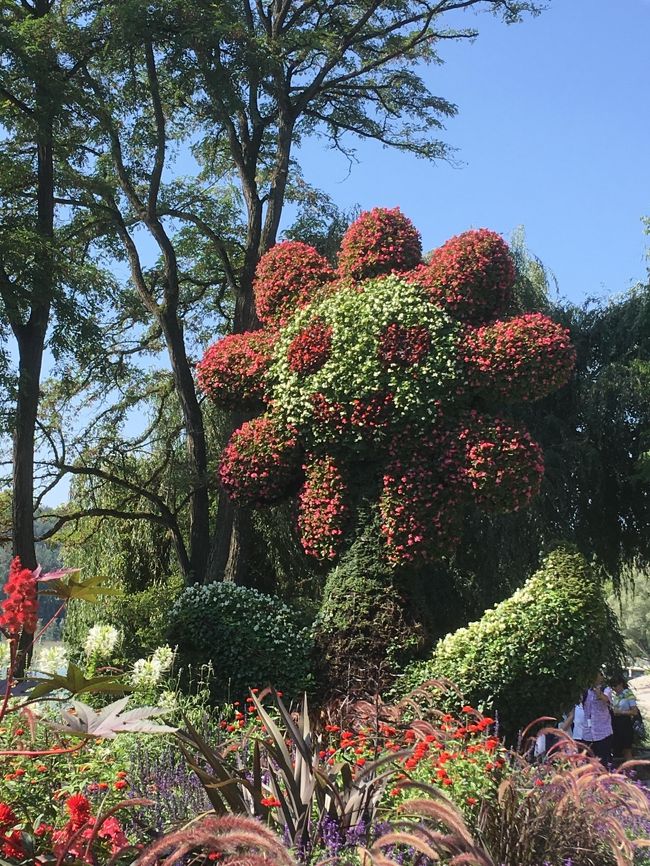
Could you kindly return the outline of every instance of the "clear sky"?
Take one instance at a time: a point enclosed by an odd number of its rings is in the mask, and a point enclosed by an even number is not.
[[[302,149],[301,162],[307,180],[328,192],[339,206],[400,206],[422,232],[425,251],[469,227],[487,226],[507,235],[519,225],[525,225],[528,248],[557,276],[561,294],[574,301],[620,292],[647,275],[646,253],[650,240],[644,233],[641,217],[650,215],[650,0],[551,0],[542,16],[508,27],[487,14],[463,17],[477,25],[481,36],[473,43],[449,43],[440,50],[446,63],[424,73],[432,91],[458,105],[459,115],[447,122],[443,140],[457,149],[458,168],[442,162],[435,165],[376,145],[360,144],[351,174],[346,159],[315,141]]]

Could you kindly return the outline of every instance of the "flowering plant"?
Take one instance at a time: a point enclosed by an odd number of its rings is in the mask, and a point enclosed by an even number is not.
[[[576,356],[565,329],[537,313],[501,320],[508,306],[515,277],[514,261],[502,237],[486,229],[466,232],[448,241],[423,265],[418,231],[400,211],[377,208],[363,215],[349,228],[341,244],[338,281],[315,250],[294,242],[273,247],[260,261],[255,289],[259,317],[273,333],[271,357],[250,374],[246,364],[233,364],[232,382],[221,391],[206,380],[206,392],[223,401],[228,394],[248,389],[251,396],[264,395],[268,413],[236,430],[224,452],[219,479],[230,496],[241,504],[262,505],[296,493],[301,479],[298,464],[302,452],[312,454],[313,467],[299,497],[298,526],[306,553],[319,558],[332,558],[341,544],[343,523],[353,502],[378,496],[389,561],[394,563],[433,559],[454,550],[461,518],[470,502],[498,511],[513,511],[527,504],[539,489],[543,472],[542,452],[527,433],[486,412],[486,400],[506,402],[539,399],[562,385],[570,375]],[[224,341],[207,352],[201,369],[215,368],[213,357],[228,355]],[[233,343],[249,346],[254,336],[241,334]]]

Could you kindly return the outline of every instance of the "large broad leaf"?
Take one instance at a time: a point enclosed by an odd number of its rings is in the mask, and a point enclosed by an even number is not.
[[[99,576],[83,579],[72,576],[65,582],[57,577],[49,579],[48,589],[43,591],[43,594],[49,594],[65,600],[81,599],[87,602],[96,602],[100,596],[120,596],[122,591],[116,588],[104,585],[104,578]]]
[[[127,711],[125,709],[131,697],[127,696],[109,705],[98,712],[86,704],[74,700],[73,707],[62,711],[63,724],[51,724],[50,727],[70,735],[87,737],[113,739],[120,733],[150,733],[154,734],[173,733],[178,729],[151,721],[152,718],[162,715],[166,711],[155,707],[142,707]]]
[[[130,690],[115,676],[103,676],[87,678],[75,664],[69,663],[68,669],[65,675],[57,674],[50,674],[29,691],[29,699],[40,699],[53,692],[61,690],[67,691],[74,695],[86,693],[99,693],[122,694]]]

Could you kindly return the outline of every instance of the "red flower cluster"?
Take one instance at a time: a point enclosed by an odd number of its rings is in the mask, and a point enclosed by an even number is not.
[[[219,471],[219,479],[229,496],[240,505],[262,505],[271,503],[284,497],[299,477],[300,472],[299,451],[295,437],[283,435],[269,416],[262,416],[242,425],[232,436],[222,455]]]
[[[305,481],[298,498],[298,525],[303,548],[307,554],[321,560],[334,559],[342,539],[344,527],[349,515],[349,507],[347,503],[347,485],[338,465],[330,455],[315,459],[304,467],[305,473]]]
[[[332,337],[332,327],[326,324],[322,319],[318,318],[297,334],[290,344],[288,351],[289,366],[294,371],[301,374],[313,373],[322,367],[330,357]]]
[[[379,356],[386,366],[393,364],[397,366],[405,367],[414,366],[426,356],[431,347],[431,336],[428,329],[423,325],[417,325],[408,327],[395,323],[391,323],[380,336],[378,350]]]
[[[256,308],[259,319],[264,323],[284,324],[298,308],[306,306],[320,289],[334,278],[333,270],[325,258],[312,247],[299,241],[286,241],[272,247],[260,260],[257,267],[254,285],[254,292]]]
[[[393,409],[393,395],[381,393],[368,398],[353,400],[349,406],[338,402],[328,400],[323,394],[317,392],[312,396],[313,416],[315,423],[324,427],[328,427],[339,434],[355,429],[363,434],[365,438],[385,429],[391,417]]]
[[[83,794],[78,793],[71,796],[66,800],[66,806],[70,819],[63,829],[51,831],[53,855],[61,859],[70,856],[89,864],[96,864],[96,858],[89,848],[94,837],[99,843],[105,842],[109,851],[112,856],[130,845],[118,820],[112,815],[102,820],[96,832],[97,820],[92,814],[91,804]]]
[[[357,280],[374,277],[393,272],[403,272],[412,269],[421,261],[422,253],[420,234],[409,219],[404,216],[399,209],[376,208],[363,214],[348,228],[342,242],[339,257],[339,270],[342,276]]]
[[[567,330],[544,315],[536,313],[525,315],[479,328],[468,328],[464,348],[464,360],[468,368],[468,379],[472,386],[496,396],[512,400],[535,400],[547,395],[566,383],[574,367],[576,355]]]
[[[202,391],[218,404],[226,408],[234,408],[246,403],[250,404],[265,398],[265,383],[264,378],[270,363],[275,334],[264,330],[226,336],[208,348],[203,358],[196,366],[198,384]]]
[[[426,436],[415,437],[410,441],[404,437],[397,437],[390,447],[390,458],[383,475],[383,490],[380,500],[381,529],[387,544],[389,561],[396,563],[410,562],[415,560],[430,561],[452,551],[459,541],[460,507],[464,493],[462,455],[451,435],[434,432]]]
[[[434,302],[443,306],[455,317],[467,322],[478,323],[490,320],[503,311],[509,301],[516,274],[513,260],[507,245],[498,234],[485,228],[466,232],[449,240],[434,252],[430,262],[413,271],[409,278],[428,289]]]
[[[500,419],[477,419],[470,427],[460,431],[459,440],[465,444],[467,463],[465,476],[472,489],[476,502],[495,511],[515,511],[524,506],[538,493],[544,472],[543,456],[540,448],[527,433],[516,430]]]
[[[22,630],[31,634],[35,632],[37,625],[37,589],[35,572],[23,567],[19,558],[15,557],[11,563],[7,582],[4,587],[4,591],[7,597],[2,603],[2,613],[0,617],[0,628],[10,637],[17,637]]]
[[[4,857],[22,860],[26,854],[22,839],[22,833],[18,830],[13,829],[19,822],[17,817],[11,808],[6,804],[0,802],[0,852]]]

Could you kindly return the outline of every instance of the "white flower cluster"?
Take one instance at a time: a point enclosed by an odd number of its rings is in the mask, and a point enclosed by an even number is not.
[[[116,647],[121,642],[121,634],[114,626],[103,624],[95,624],[89,631],[85,642],[84,649],[87,656],[106,660],[110,659]]]
[[[163,674],[171,668],[173,661],[174,653],[170,647],[165,645],[157,648],[149,658],[145,659],[140,659],[135,662],[130,677],[132,685],[136,688],[145,689],[154,687],[160,683]]]
[[[54,645],[47,647],[40,647],[31,665],[32,669],[41,673],[56,674],[67,669],[68,658],[64,647],[60,645]]]

